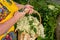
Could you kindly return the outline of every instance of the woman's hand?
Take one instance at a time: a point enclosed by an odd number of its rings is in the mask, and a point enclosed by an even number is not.
[[[27,13],[32,14],[33,12],[33,6],[29,5],[25,5],[25,10],[29,10],[28,11]]]
[[[29,5],[26,5],[22,8],[24,8],[24,11],[22,12],[18,12],[20,11],[15,12],[14,16],[16,16],[18,18],[23,17],[26,13],[31,14],[33,13],[33,6]],[[20,3],[20,5],[16,3],[17,6],[20,10],[22,7]]]
[[[32,14],[33,12],[33,6],[29,5],[25,5],[19,4],[15,2],[15,3],[19,10],[23,8],[25,8],[24,12],[27,13]]]

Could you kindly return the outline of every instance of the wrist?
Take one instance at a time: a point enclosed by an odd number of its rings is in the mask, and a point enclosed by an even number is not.
[[[18,18],[25,16],[26,13],[24,12],[17,12],[14,14],[14,18],[20,19]]]
[[[25,7],[23,6],[25,5],[19,4],[15,2],[15,3],[18,8],[19,11],[21,9]]]
[[[24,8],[26,6],[22,5],[21,5],[19,10]]]
[[[17,11],[22,12],[26,14],[28,10],[25,8],[23,8]]]

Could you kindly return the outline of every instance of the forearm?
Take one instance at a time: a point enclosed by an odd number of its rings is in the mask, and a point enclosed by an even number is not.
[[[5,23],[1,24],[0,25],[0,35],[8,31],[11,27],[12,26],[17,22],[17,19],[18,21],[20,17],[21,19],[25,14],[30,12],[31,6],[30,8],[28,7],[24,9],[24,12],[20,12],[19,14],[19,12],[15,14],[14,15],[11,19],[7,20]],[[24,5],[23,8],[22,5],[18,4],[16,5],[19,7],[21,7],[21,8],[18,9],[24,8]],[[19,5],[20,5],[21,6],[19,6]]]
[[[0,24],[0,35],[1,35],[9,30],[11,27],[12,26],[18,21],[16,20],[20,20],[18,19],[24,17],[21,15],[25,15],[26,14],[21,14],[20,16],[16,15],[14,16],[10,19],[4,23],[2,24]]]
[[[20,9],[19,10],[25,7],[24,5],[20,4],[19,4],[15,2],[16,6]]]

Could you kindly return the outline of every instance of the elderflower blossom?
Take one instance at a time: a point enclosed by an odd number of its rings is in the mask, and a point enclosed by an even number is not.
[[[35,17],[31,16],[27,17],[29,18],[29,21],[33,20],[33,25],[37,26],[39,23],[38,19]]]
[[[18,30],[22,31],[26,31],[26,32],[31,34],[30,37],[31,35],[33,40],[34,36],[34,35],[37,33],[38,35],[44,38],[45,36],[44,32],[44,28],[42,24],[41,23],[38,27],[39,22],[38,19],[32,16],[27,16],[29,17],[24,17],[20,19],[17,23],[17,27],[16,30],[20,29]],[[33,29],[32,31],[30,28],[31,27],[29,23],[29,21],[32,21],[33,20],[32,26],[33,24],[34,26],[32,27],[36,28],[36,30],[37,32],[35,33]]]
[[[44,32],[44,28],[42,24],[40,24],[37,30],[38,30],[37,33],[39,35],[44,38],[45,36]]]
[[[48,5],[48,8],[52,10],[56,9],[55,8],[55,6],[53,5]]]
[[[21,30],[25,30],[25,31],[29,32],[29,28],[30,26],[28,21],[26,17],[25,17],[21,19],[17,22],[17,29]]]

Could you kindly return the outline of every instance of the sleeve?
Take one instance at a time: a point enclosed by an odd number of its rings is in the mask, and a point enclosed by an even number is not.
[[[4,20],[0,21],[0,23],[4,23],[5,22],[11,18],[12,18],[12,17],[14,14],[14,12],[18,11],[18,8],[15,3],[11,0],[11,4],[12,3],[11,5],[8,1],[1,1],[2,4],[9,10],[9,14]]]

